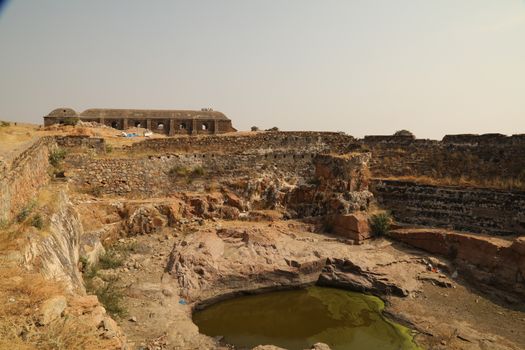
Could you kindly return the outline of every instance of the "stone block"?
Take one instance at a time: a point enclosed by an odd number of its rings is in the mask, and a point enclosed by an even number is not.
[[[353,239],[356,241],[361,241],[370,238],[371,234],[368,221],[368,215],[363,212],[357,212],[350,214],[343,214],[335,215],[330,219],[333,230],[335,234]]]

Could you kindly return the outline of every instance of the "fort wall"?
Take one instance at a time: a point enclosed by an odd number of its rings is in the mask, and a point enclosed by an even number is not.
[[[374,180],[372,189],[381,206],[392,211],[397,220],[403,223],[450,228],[478,233],[483,232],[500,235],[525,233],[525,192],[486,188],[439,186],[419,184],[413,181],[395,181],[396,176],[426,176],[437,179],[446,177],[511,180],[522,179],[525,167],[525,139],[522,135],[508,136],[498,135],[460,135],[446,136],[442,141],[418,140],[408,137],[368,137],[360,141],[341,133],[295,132],[269,132],[240,136],[178,137],[166,139],[152,139],[138,142],[128,147],[130,158],[113,158],[109,155],[95,158],[80,154],[69,155],[67,174],[76,186],[94,188],[101,194],[141,197],[165,195],[179,191],[201,191],[213,182],[232,182],[233,178],[254,181],[262,176],[274,176],[290,183],[315,181],[317,175],[312,161],[321,154],[347,154],[367,148],[373,153],[370,162],[373,177],[384,179]],[[63,141],[59,144],[105,149],[98,141]],[[202,175],[177,174],[177,169],[189,172],[196,168],[202,168]],[[303,198],[303,202],[315,197],[313,193]],[[292,200],[300,202],[300,197]]]
[[[129,147],[130,152],[153,151],[161,153],[171,153],[212,152],[228,154],[253,153],[263,153],[279,151],[309,152],[348,153],[361,147],[355,138],[346,134],[331,132],[265,132],[248,135],[230,135],[198,137],[178,137],[166,139],[151,139],[136,143]]]
[[[47,184],[50,178],[48,174],[49,164],[49,156],[50,150],[56,145],[53,137],[44,137],[37,140],[17,156],[13,160],[10,164],[6,164],[0,165],[0,220],[12,220],[37,194],[39,189],[46,184]]]
[[[440,227],[477,233],[486,233],[499,235],[520,234],[525,234],[525,191],[510,191],[476,188],[424,185],[406,181],[382,180],[373,180],[371,189],[381,206],[389,209],[398,222],[433,227]]]
[[[361,142],[372,152],[371,171],[374,177],[384,178],[409,176],[414,177],[419,177],[423,176],[438,179],[446,178],[457,179],[463,178],[476,181],[480,183],[489,182],[521,182],[525,184],[525,134],[509,136],[497,134],[488,134],[484,135],[446,135],[442,141],[437,141],[395,136],[367,136]]]
[[[315,154],[305,153],[239,154],[189,153],[188,154],[153,156],[138,158],[94,158],[81,154],[73,154],[67,157],[67,163],[66,174],[73,182],[77,186],[95,189],[99,194],[122,195],[140,198],[155,196],[165,196],[176,192],[201,190],[203,186],[210,185],[212,181],[217,181],[242,178],[255,178],[265,173],[286,177],[300,177],[304,178],[313,177],[314,169],[311,163]]]

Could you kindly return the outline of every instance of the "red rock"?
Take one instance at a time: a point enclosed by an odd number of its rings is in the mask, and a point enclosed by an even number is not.
[[[524,240],[520,238],[513,242],[505,239],[482,235],[463,233],[442,229],[416,228],[411,229],[398,229],[389,231],[389,236],[392,238],[432,253],[442,255],[454,260],[459,269],[468,272],[471,278],[479,282],[497,285],[501,289],[507,289],[519,293],[523,293],[523,287],[516,283],[517,276],[525,272]]]
[[[243,201],[235,194],[229,191],[224,193],[225,203],[230,206],[234,207],[242,211],[244,207]]]
[[[331,221],[333,228],[333,232],[336,234],[353,239],[357,241],[361,241],[371,237],[367,214],[363,212],[356,212],[351,214],[342,214],[333,216]]]

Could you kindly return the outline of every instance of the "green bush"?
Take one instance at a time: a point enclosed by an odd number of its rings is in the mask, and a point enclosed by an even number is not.
[[[32,226],[40,230],[42,229],[44,225],[44,221],[41,215],[39,214],[37,214],[33,216],[31,220],[31,226]]]
[[[0,230],[7,229],[5,228],[9,227],[9,223],[10,224],[8,220],[4,218],[1,218],[0,221]]]
[[[58,148],[56,149],[50,153],[49,158],[49,162],[53,167],[57,167],[59,164],[65,157],[67,153],[67,151],[61,148]]]
[[[64,119],[63,122],[64,125],[71,125],[73,126],[78,124],[79,120],[79,118],[77,117],[68,117]]]
[[[99,300],[102,304],[106,310],[111,316],[124,317],[127,315],[127,311],[122,304],[123,296],[123,288],[117,285],[117,280],[109,280],[105,286],[98,288],[95,292]]]
[[[327,220],[326,219],[323,223],[322,228],[323,232],[331,234],[332,233],[334,233],[334,227],[333,223]]]
[[[205,175],[206,173],[205,169],[201,166],[197,166],[192,169],[186,167],[180,166],[174,166],[169,170],[168,174],[173,177],[179,177],[190,178],[201,177]]]
[[[99,259],[98,267],[102,269],[113,269],[119,267],[123,265],[124,259],[120,256],[116,252],[112,250],[107,250],[106,253],[100,256]]]
[[[387,212],[383,212],[372,215],[370,219],[370,224],[373,235],[377,237],[383,236],[387,234],[390,228],[392,221],[391,215]]]
[[[320,179],[316,177],[315,177],[308,179],[307,182],[309,185],[319,186],[321,183]]]
[[[127,312],[126,308],[122,304],[123,296],[123,288],[118,285],[118,278],[105,279],[105,285],[95,288],[93,281],[94,278],[98,276],[99,265],[92,266],[88,262],[86,257],[81,257],[80,262],[82,265],[82,272],[87,294],[95,294],[100,302],[111,316],[122,317],[126,316]]]
[[[175,166],[171,168],[168,173],[170,176],[177,177],[183,177],[187,176],[190,172],[190,170],[186,167],[179,166]]]
[[[402,130],[399,130],[394,133],[394,137],[395,136],[412,137],[413,138],[415,137],[413,133],[405,129]]]
[[[95,197],[100,197],[102,196],[104,191],[103,187],[99,186],[94,186],[90,188],[85,192]]]
[[[36,203],[32,202],[30,203],[21,209],[21,210],[16,217],[16,221],[19,223],[23,222],[24,221],[29,217],[35,206],[35,204]]]
[[[0,127],[7,127],[11,125],[10,122],[2,121],[0,121]]]
[[[203,167],[199,166],[197,167],[196,167],[191,171],[191,175],[194,177],[201,177],[205,175],[205,171]]]

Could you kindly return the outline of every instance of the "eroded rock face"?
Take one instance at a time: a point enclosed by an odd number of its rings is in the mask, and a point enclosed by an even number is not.
[[[50,224],[48,230],[48,235],[35,234],[31,239],[30,244],[25,247],[24,252],[24,264],[31,269],[38,265],[40,271],[46,278],[58,280],[64,282],[66,287],[71,290],[83,290],[82,276],[78,268],[80,236],[83,234],[83,230],[78,213],[74,208],[68,197],[64,191],[60,191],[55,204],[57,208],[50,218]]]
[[[170,256],[167,270],[178,282],[183,296],[192,301],[201,301],[239,291],[308,284],[318,282],[327,285],[339,286],[359,291],[405,295],[417,289],[420,283],[415,276],[427,269],[421,259],[408,260],[397,251],[386,247],[379,252],[359,250],[357,246],[341,244],[337,238],[296,230],[283,222],[276,224],[238,223],[215,229],[207,228],[186,237],[175,245]]]
[[[457,266],[458,271],[466,276],[472,281],[493,286],[525,296],[525,241],[523,237],[518,238],[513,241],[494,237],[462,233],[441,229],[421,228],[423,229],[401,229],[393,230],[388,234],[393,238],[432,253],[448,257],[454,261]]]

